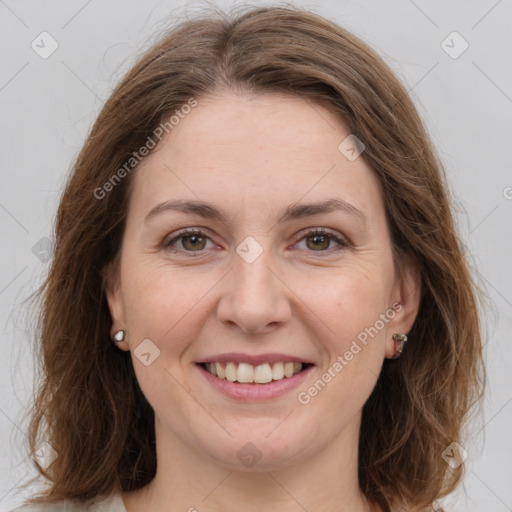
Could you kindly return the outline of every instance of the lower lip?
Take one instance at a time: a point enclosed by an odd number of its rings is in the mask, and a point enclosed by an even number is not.
[[[228,397],[240,401],[268,401],[279,397],[295,389],[302,383],[313,367],[311,366],[291,377],[265,384],[251,384],[232,382],[214,376],[200,365],[197,366],[208,382],[216,389]]]

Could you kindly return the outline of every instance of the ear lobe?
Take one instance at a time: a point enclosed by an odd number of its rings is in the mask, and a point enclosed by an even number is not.
[[[412,328],[420,308],[422,292],[421,283],[421,272],[419,264],[416,259],[411,254],[405,257],[400,270],[394,292],[394,303],[398,303],[400,306],[394,307],[396,314],[390,327],[391,331],[388,335],[389,340],[386,340],[386,357],[391,358],[395,355],[395,346],[393,338],[393,334],[408,334]],[[414,342],[414,340],[409,339],[409,342]]]
[[[118,274],[110,264],[109,266],[104,269],[103,273],[104,287],[106,298],[112,321],[112,325],[110,335],[111,340],[117,331],[125,329],[126,323],[125,318],[124,303]],[[129,350],[129,347],[126,341],[115,342],[117,347],[123,350]]]

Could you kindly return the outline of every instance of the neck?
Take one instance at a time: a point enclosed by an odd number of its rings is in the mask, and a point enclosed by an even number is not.
[[[356,416],[346,427],[335,440],[327,444],[313,456],[302,460],[298,458],[293,464],[270,471],[240,470],[229,469],[186,446],[173,436],[157,421],[156,426],[156,440],[158,465],[155,477],[146,488],[122,495],[128,512],[151,510],[157,512],[208,512],[244,510],[244,512],[259,512],[263,510],[271,512],[296,512],[303,509],[312,512],[329,510],[339,512],[373,512],[378,510],[368,502],[359,489],[358,480],[358,443],[360,416]]]

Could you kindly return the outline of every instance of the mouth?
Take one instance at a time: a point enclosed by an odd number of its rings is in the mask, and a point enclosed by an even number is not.
[[[283,353],[252,354],[237,352],[230,352],[205,357],[196,362],[195,366],[208,384],[216,391],[228,398],[236,401],[249,402],[269,402],[289,395],[306,381],[316,365],[302,357]]]
[[[243,362],[230,361],[226,362],[217,361],[197,363],[200,367],[213,376],[220,380],[224,380],[231,383],[263,385],[286,380],[304,372],[313,365],[311,363],[303,362],[281,361],[265,363],[255,365]]]

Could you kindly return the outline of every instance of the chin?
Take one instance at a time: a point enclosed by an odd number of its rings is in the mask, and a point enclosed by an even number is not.
[[[298,432],[292,433],[288,431],[285,435],[275,429],[281,420],[273,420],[257,421],[258,425],[265,427],[263,428],[243,428],[245,422],[240,423],[237,429],[228,429],[233,437],[226,435],[221,439],[212,439],[204,440],[203,448],[206,455],[230,470],[255,472],[272,471],[283,469],[297,462],[297,460],[307,455],[306,451],[314,451],[314,445],[309,437]]]

